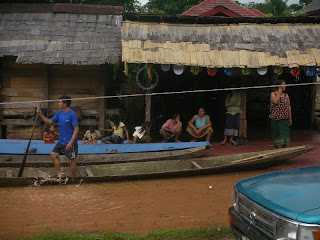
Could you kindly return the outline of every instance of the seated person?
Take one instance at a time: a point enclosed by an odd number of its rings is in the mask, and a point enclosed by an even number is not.
[[[44,143],[51,144],[55,143],[55,135],[59,135],[58,133],[54,132],[55,128],[54,124],[49,124],[51,125],[47,125],[44,130],[43,139]]]
[[[133,138],[133,143],[149,143],[153,140],[152,139],[150,135],[151,123],[147,121],[140,126],[135,127],[135,132],[133,134],[134,140]]]
[[[170,141],[180,142],[178,139],[181,133],[182,128],[182,124],[180,120],[180,114],[177,113],[173,115],[172,119],[169,119],[163,124],[161,129],[160,130],[160,134],[163,139],[162,143],[163,142],[167,142]]]
[[[193,139],[191,140],[192,142],[197,141],[197,140],[206,136],[206,141],[210,141],[213,132],[212,125],[209,115],[205,115],[205,111],[203,107],[200,107],[197,115],[194,115],[192,119],[188,122],[187,132],[191,135]]]
[[[82,143],[85,144],[97,144],[98,140],[101,136],[101,135],[99,131],[94,129],[94,127],[90,127],[89,130],[86,131],[82,140]],[[86,141],[87,140],[89,141]]]
[[[110,117],[111,127],[113,128],[109,129],[100,129],[101,131],[105,131],[113,133],[111,134],[113,135],[102,138],[102,142],[108,144],[110,144],[115,143],[113,144],[123,143],[124,139],[123,138],[124,131],[126,134],[128,144],[129,142],[130,144],[129,134],[127,129],[124,123],[120,121],[120,116],[115,114],[114,114]]]

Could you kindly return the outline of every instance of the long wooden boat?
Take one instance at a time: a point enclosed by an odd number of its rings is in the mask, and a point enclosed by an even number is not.
[[[17,186],[33,186],[46,185],[69,184],[94,183],[101,182],[127,180],[135,180],[140,179],[187,176],[226,172],[249,170],[265,168],[270,166],[298,156],[314,149],[314,146],[304,145],[305,146],[294,147],[276,150],[221,156],[181,160],[173,160],[155,161],[128,163],[108,164],[77,167],[77,176],[74,178],[68,178],[58,179],[53,177],[56,173],[55,168],[32,168],[26,167],[22,178],[16,177],[18,173],[19,168],[12,168],[4,167],[0,168],[0,187]],[[62,169],[68,176],[69,168]]]
[[[96,144],[82,144],[82,141],[78,141],[78,155],[91,154],[104,154],[127,153],[133,153],[150,152],[179,150],[205,146],[206,147],[210,147],[210,142],[180,142],[158,143],[132,144],[105,144],[100,141]],[[28,140],[20,140],[0,139],[0,154],[20,155],[25,153],[25,150],[28,144]],[[39,140],[34,140],[31,142],[29,154],[32,155],[49,155],[52,151],[54,144],[46,144]]]
[[[137,162],[176,159],[184,159],[204,156],[206,151],[205,150],[210,148],[210,142],[198,142],[194,143],[186,142],[182,142],[138,144],[103,144],[100,140],[98,144],[83,144],[79,140],[79,154],[76,161],[78,166],[112,163]],[[12,140],[0,139],[0,167],[15,167],[20,166],[26,148],[28,143],[26,140]],[[30,146],[26,166],[33,167],[52,167],[53,165],[52,161],[49,156],[55,144],[44,144],[43,141],[38,140],[34,140]],[[67,158],[63,156],[60,157],[62,166],[67,166],[69,163]]]
[[[76,162],[78,166],[94,165],[103,164],[111,164],[131,162],[142,162],[151,161],[170,160],[187,159],[203,157],[206,154],[207,146],[200,146],[186,149],[172,150],[164,150],[155,152],[127,153],[103,154],[81,154],[76,158]],[[32,154],[27,157],[26,167],[54,167],[53,163],[49,155],[36,155]],[[24,155],[16,154],[0,154],[0,167],[20,167]],[[69,160],[64,156],[60,156],[60,161],[62,166],[69,166]]]

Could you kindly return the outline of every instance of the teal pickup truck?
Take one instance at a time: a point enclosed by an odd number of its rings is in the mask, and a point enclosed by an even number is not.
[[[228,220],[233,232],[238,240],[262,240],[266,239],[285,240],[320,240],[320,166],[314,166],[312,167],[300,168],[274,172],[244,179],[240,181],[235,185],[233,195],[233,207],[229,208]]]

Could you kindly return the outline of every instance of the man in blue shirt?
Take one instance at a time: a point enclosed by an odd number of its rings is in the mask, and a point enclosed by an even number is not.
[[[70,108],[71,102],[71,96],[61,96],[58,105],[61,110],[56,113],[50,120],[42,114],[40,108],[37,109],[37,112],[42,120],[47,124],[59,123],[59,141],[54,148],[50,156],[51,156],[54,164],[57,171],[58,178],[64,177],[62,172],[60,162],[58,156],[64,153],[69,160],[71,172],[71,177],[74,177],[76,172],[76,164],[75,159],[78,153],[78,143],[77,145],[78,138],[78,134],[79,130],[77,117],[74,111]]]

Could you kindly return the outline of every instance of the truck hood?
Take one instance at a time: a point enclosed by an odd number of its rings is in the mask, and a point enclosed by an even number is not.
[[[314,166],[312,167],[293,169],[269,173],[245,179],[240,181],[236,184],[236,188],[243,194],[260,205],[278,214],[293,220],[297,220],[302,222],[320,224],[320,166]]]

